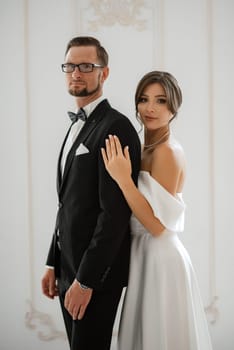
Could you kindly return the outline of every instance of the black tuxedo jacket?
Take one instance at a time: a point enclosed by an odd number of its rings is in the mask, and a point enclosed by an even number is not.
[[[136,184],[140,165],[140,156],[141,150],[139,138],[129,119],[112,108],[107,100],[103,100],[91,114],[78,135],[67,157],[63,177],[61,177],[60,166],[62,152],[68,133],[63,143],[58,163],[57,185],[58,199],[58,211],[55,229],[47,260],[47,265],[54,266],[57,278],[61,267],[65,272],[68,282],[72,283],[75,277],[80,282],[94,289],[103,290],[126,285],[128,277],[130,249],[130,234],[129,221],[131,212],[118,186],[105,169],[101,153],[101,147],[105,147],[105,140],[109,134],[118,135],[123,147],[128,144],[132,163],[132,176]],[[82,144],[88,149],[88,153],[76,155],[76,149]],[[57,243],[58,237],[59,232],[59,248]]]

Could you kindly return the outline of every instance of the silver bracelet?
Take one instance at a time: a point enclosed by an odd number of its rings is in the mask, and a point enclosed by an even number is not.
[[[82,285],[79,281],[79,284],[81,288],[82,289],[86,290],[87,289],[91,289],[89,287],[83,284]]]

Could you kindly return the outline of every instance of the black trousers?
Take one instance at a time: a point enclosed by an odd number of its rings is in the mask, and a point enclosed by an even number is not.
[[[66,329],[67,334],[71,350],[109,350],[111,345],[112,331],[115,318],[122,291],[122,287],[114,290],[101,292],[95,291],[93,292],[91,300],[86,310],[86,312],[82,320],[76,320],[74,321],[68,312],[64,307],[64,300],[66,291],[69,287],[68,283],[62,277],[58,280],[59,296],[61,306]]]

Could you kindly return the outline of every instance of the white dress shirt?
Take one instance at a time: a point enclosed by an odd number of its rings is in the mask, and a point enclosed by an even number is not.
[[[85,122],[83,120],[79,119],[74,123],[71,128],[65,144],[64,146],[63,153],[61,159],[61,174],[63,175],[65,165],[67,156],[74,142],[82,128]],[[99,98],[84,107],[83,108],[88,119],[89,116],[96,107],[104,98],[105,97],[101,96]]]

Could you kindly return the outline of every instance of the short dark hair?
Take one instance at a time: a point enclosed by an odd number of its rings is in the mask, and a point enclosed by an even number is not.
[[[71,47],[78,46],[92,46],[96,47],[97,56],[100,62],[99,63],[104,66],[107,66],[108,64],[108,55],[104,47],[102,47],[101,43],[96,38],[88,36],[82,36],[78,37],[75,37],[69,41],[66,48],[65,55],[66,55]]]

